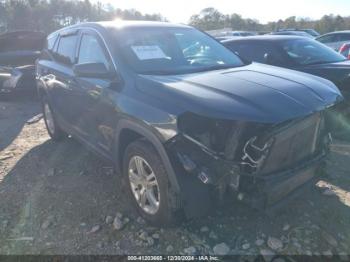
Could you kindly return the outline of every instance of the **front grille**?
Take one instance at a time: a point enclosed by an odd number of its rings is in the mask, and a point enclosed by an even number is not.
[[[320,130],[323,125],[323,117],[321,113],[316,113],[298,121],[292,122],[285,126],[279,127],[277,132],[274,136],[274,141],[260,171],[261,173],[266,174],[287,169],[297,165],[300,162],[314,155],[318,148],[318,144],[320,135]]]

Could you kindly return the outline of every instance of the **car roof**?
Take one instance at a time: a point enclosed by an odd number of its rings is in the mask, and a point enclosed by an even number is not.
[[[60,32],[63,32],[80,28],[84,27],[87,28],[93,28],[97,30],[102,29],[109,29],[113,28],[114,29],[137,28],[143,28],[145,27],[150,28],[154,27],[155,28],[163,27],[189,28],[193,28],[191,27],[186,25],[167,22],[151,21],[145,21],[137,20],[139,21],[127,20],[129,21],[123,20],[112,20],[114,21],[109,21],[91,22],[81,23],[66,27],[63,28],[57,31],[52,33],[49,37]]]
[[[250,36],[242,38],[238,38],[230,39],[222,41],[223,44],[233,42],[241,42],[258,41],[271,42],[275,42],[289,40],[294,40],[301,39],[305,40],[306,39],[310,39],[301,36],[291,35],[260,35],[256,36]]]
[[[284,29],[280,29],[276,31],[296,31],[311,30],[315,30],[311,28],[286,28]]]
[[[304,31],[300,30],[281,30],[283,31],[277,31],[269,33],[272,34],[278,35],[279,33],[280,35],[287,34],[302,35],[310,35]]]
[[[120,20],[113,20],[115,21],[110,21],[96,22],[96,24],[98,24],[104,27],[124,28],[137,27],[178,27],[189,28],[191,27],[183,24],[179,24],[167,22],[151,21],[136,21],[128,20],[130,21]]]
[[[235,31],[231,31],[229,32],[242,33],[246,33],[246,32],[250,33],[253,31],[245,31],[241,30],[237,30]]]
[[[343,30],[341,31],[337,31],[331,32],[321,35],[318,37],[317,38],[328,35],[337,34],[341,33],[350,34],[350,30]]]

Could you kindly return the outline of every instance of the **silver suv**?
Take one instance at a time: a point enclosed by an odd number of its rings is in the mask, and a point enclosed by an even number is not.
[[[345,43],[349,43],[350,41],[350,30],[346,30],[348,31],[338,31],[330,33],[328,33],[316,38],[316,40],[328,46],[337,51],[339,51],[340,47]]]

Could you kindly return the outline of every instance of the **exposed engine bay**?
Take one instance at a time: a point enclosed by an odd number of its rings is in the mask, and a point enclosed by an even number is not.
[[[264,181],[270,178],[279,177],[294,170],[300,169],[309,163],[316,162],[327,154],[331,137],[326,128],[324,112],[318,112],[305,117],[277,124],[248,123],[236,121],[214,120],[190,114],[185,115],[179,119],[178,127],[181,133],[169,142],[169,149],[175,153],[185,172],[195,176],[204,184],[213,186],[222,197],[228,190],[236,192],[240,197],[248,192],[255,193],[262,190],[257,187],[264,187]]]

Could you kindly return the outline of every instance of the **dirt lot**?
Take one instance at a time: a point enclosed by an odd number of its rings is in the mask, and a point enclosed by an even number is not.
[[[328,176],[321,181],[316,187],[292,202],[285,208],[273,216],[268,216],[239,204],[215,211],[211,217],[191,221],[174,228],[156,228],[147,226],[130,208],[118,178],[104,161],[98,158],[71,138],[59,143],[52,142],[47,135],[42,118],[38,121],[28,121],[41,112],[37,102],[23,98],[0,102],[0,254],[194,254],[212,253],[249,254],[310,254],[330,256],[340,254],[343,260],[350,251],[350,144],[338,141],[333,145],[327,169]]]

